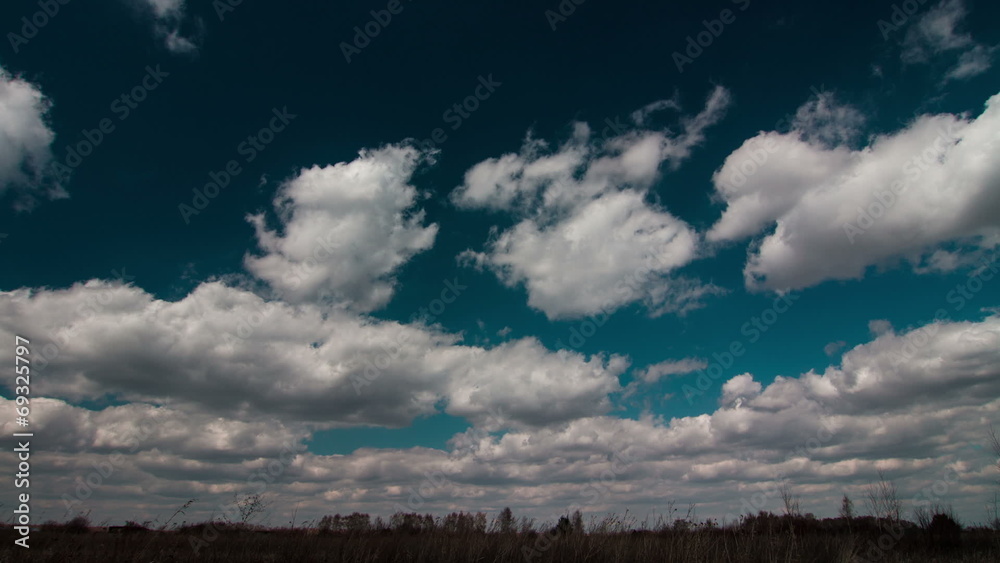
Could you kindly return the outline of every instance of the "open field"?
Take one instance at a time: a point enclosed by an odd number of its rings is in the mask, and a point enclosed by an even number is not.
[[[933,534],[910,523],[884,524],[881,531],[872,519],[815,519],[768,516],[746,519],[741,525],[719,528],[676,526],[656,530],[606,531],[580,531],[564,525],[544,531],[498,532],[446,529],[438,525],[422,529],[400,527],[359,531],[326,531],[315,528],[272,529],[206,524],[191,525],[162,531],[126,527],[78,529],[51,526],[32,533],[30,550],[13,547],[14,533],[11,529],[2,530],[4,550],[0,551],[0,561],[104,562],[111,561],[154,562],[193,561],[216,562],[271,562],[278,561],[343,562],[558,562],[700,561],[767,562],[935,561],[990,562],[1000,561],[1000,533],[983,528],[962,530],[959,534]]]

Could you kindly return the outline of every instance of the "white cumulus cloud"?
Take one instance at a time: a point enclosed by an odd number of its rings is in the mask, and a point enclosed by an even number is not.
[[[660,178],[662,164],[677,168],[705,138],[705,130],[722,118],[730,100],[728,92],[719,86],[710,95],[703,110],[695,116],[683,118],[681,132],[634,130],[603,141],[595,140],[587,124],[575,123],[572,137],[553,152],[546,142],[528,137],[520,152],[482,161],[466,172],[464,183],[452,192],[452,199],[459,208],[512,212],[520,220],[514,227],[496,233],[483,252],[468,250],[460,258],[491,270],[508,286],[525,285],[530,306],[544,312],[551,319],[579,317],[600,312],[610,312],[631,303],[641,302],[655,315],[698,307],[702,297],[719,292],[718,288],[675,275],[675,271],[699,257],[700,237],[688,224],[651,201],[650,190]],[[645,122],[651,112],[677,107],[675,103],[657,102],[632,115],[635,125]]]
[[[0,196],[9,190],[15,194],[15,207],[21,209],[31,209],[41,197],[52,199],[68,197],[49,167],[54,162],[51,147],[55,135],[46,121],[51,102],[41,91],[39,87],[19,77],[10,75],[5,69],[0,68]]]
[[[810,140],[806,130],[795,129],[787,133],[762,132],[729,155],[713,177],[717,198],[727,205],[722,215],[706,236],[713,242],[735,241],[759,234],[764,237],[753,243],[743,275],[750,289],[792,290],[815,285],[827,280],[861,279],[870,267],[889,267],[908,260],[918,272],[954,268],[1000,244],[1000,159],[995,158],[1000,142],[1000,94],[987,100],[984,111],[977,117],[950,114],[922,115],[899,131],[876,136],[861,148]]]
[[[353,162],[304,169],[282,186],[274,201],[282,232],[269,229],[262,213],[251,217],[263,255],[247,255],[245,262],[248,270],[268,283],[288,302],[321,301],[339,303],[358,311],[371,311],[385,306],[395,292],[397,271],[413,256],[432,247],[438,230],[437,224],[424,225],[424,212],[416,207],[419,196],[417,189],[409,184],[412,174],[425,157],[414,147],[390,145],[377,150],[363,150]]]

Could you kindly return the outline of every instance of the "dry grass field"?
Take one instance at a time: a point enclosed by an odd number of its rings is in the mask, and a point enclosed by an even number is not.
[[[487,522],[484,517],[465,513],[437,519],[424,515],[395,515],[388,524],[362,515],[331,518],[301,528],[265,528],[257,526],[206,523],[155,530],[136,525],[105,528],[88,527],[84,521],[47,525],[32,533],[30,550],[13,546],[14,530],[3,529],[2,563],[24,561],[91,563],[124,562],[310,562],[371,563],[434,562],[632,562],[636,561],[697,562],[910,562],[915,561],[1000,562],[1000,533],[986,528],[963,529],[944,519],[923,528],[909,522],[879,522],[870,517],[823,519],[762,513],[725,528],[684,520],[638,530],[625,520],[613,517],[585,526],[566,517],[549,529],[536,529],[529,521]]]

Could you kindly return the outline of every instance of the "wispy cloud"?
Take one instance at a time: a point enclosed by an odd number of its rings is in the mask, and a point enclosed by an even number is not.
[[[945,75],[944,81],[966,79],[982,74],[990,68],[996,47],[990,47],[976,42],[970,33],[959,31],[968,11],[963,0],[945,0],[930,10],[908,28],[904,41],[901,56],[904,63],[911,64],[928,63],[940,56],[958,53],[958,61]]]

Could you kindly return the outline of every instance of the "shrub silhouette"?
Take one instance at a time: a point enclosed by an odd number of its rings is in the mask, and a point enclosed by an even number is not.
[[[86,516],[82,515],[79,515],[66,522],[63,528],[65,532],[72,533],[85,533],[89,532],[90,522]]]
[[[930,524],[928,528],[929,539],[932,547],[947,548],[956,548],[961,546],[961,526],[952,518],[949,515],[938,513],[933,516]]]

